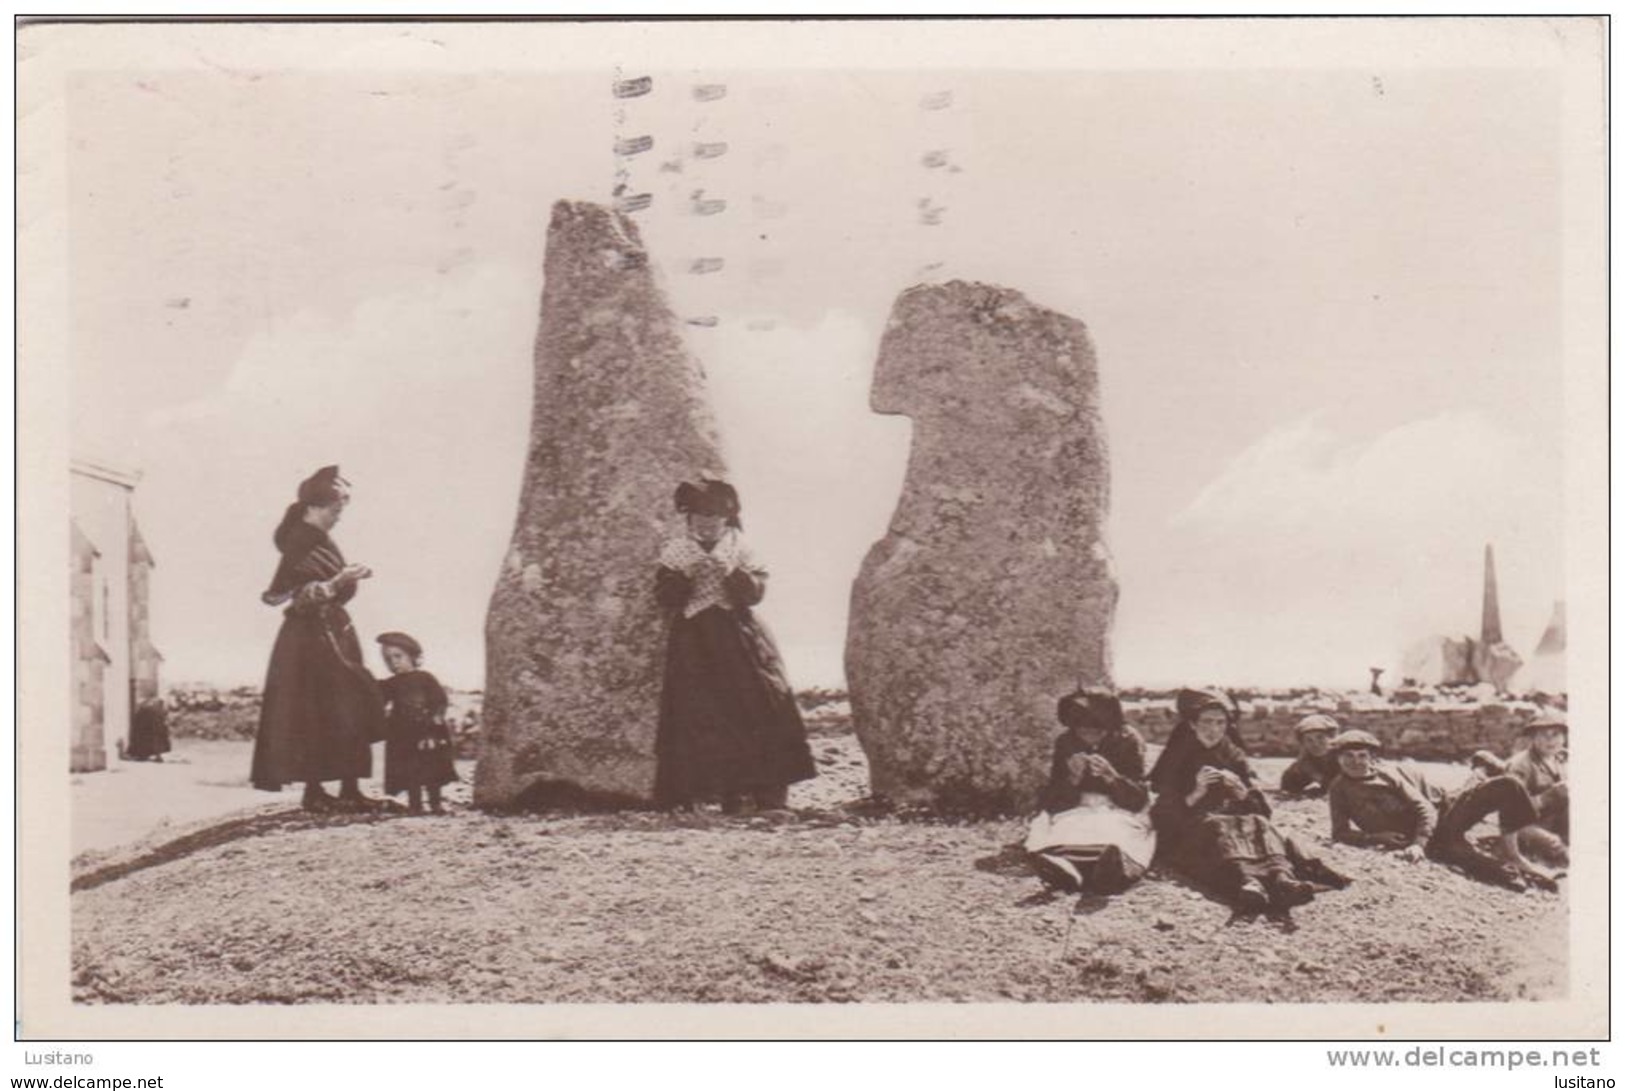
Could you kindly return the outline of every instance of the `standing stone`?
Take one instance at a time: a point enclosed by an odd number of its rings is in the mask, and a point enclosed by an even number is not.
[[[660,539],[671,530],[672,494],[679,480],[724,472],[715,428],[704,394],[702,369],[684,347],[680,327],[656,281],[636,227],[623,215],[593,204],[561,201],[554,206],[548,234],[535,362],[535,395],[530,444],[515,530],[491,600],[486,624],[487,674],[474,803],[484,807],[555,801],[634,803],[651,797],[655,772],[654,746],[664,650],[664,629],[652,590]]]
[[[913,418],[913,444],[903,491],[886,536],[871,548],[853,587],[845,659],[856,731],[869,760],[872,791],[898,804],[925,803],[946,809],[1006,812],[1030,810],[1046,778],[1056,725],[1055,700],[1080,684],[1110,683],[1109,634],[1118,593],[1102,531],[1108,508],[1108,460],[1093,347],[1081,321],[1036,306],[1015,291],[972,282],[913,287],[897,299],[881,344],[871,396],[872,410]]]

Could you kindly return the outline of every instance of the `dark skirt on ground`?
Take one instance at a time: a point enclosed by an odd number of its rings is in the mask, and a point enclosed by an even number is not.
[[[360,646],[348,614],[340,605],[327,604],[288,610],[274,646],[267,675],[250,779],[256,788],[275,791],[289,783],[365,778],[371,775],[371,743],[383,737],[383,707],[377,684],[362,664]]]
[[[1180,867],[1199,882],[1221,888],[1250,879],[1261,879],[1272,872],[1292,871],[1286,840],[1269,818],[1258,814],[1207,814],[1192,824],[1191,835],[1182,847],[1177,859]]]
[[[773,790],[813,777],[816,772],[801,716],[771,636],[749,610],[715,608],[671,622],[656,744],[657,761],[656,802],[666,805]]]
[[[1180,825],[1177,836],[1163,835],[1158,844],[1167,863],[1192,881],[1227,898],[1233,898],[1246,881],[1292,878],[1309,881],[1320,881],[1313,868],[1317,861],[1279,831],[1268,816],[1255,813],[1210,813],[1192,816]]]

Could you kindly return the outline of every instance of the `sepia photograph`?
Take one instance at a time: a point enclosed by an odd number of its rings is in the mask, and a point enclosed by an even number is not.
[[[1605,1039],[1608,1034],[1606,19],[1443,18],[41,22],[18,27],[19,1039],[387,1038]]]

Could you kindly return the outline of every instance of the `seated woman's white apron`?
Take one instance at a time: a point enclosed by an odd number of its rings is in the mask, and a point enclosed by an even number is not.
[[[1149,865],[1156,848],[1156,834],[1148,812],[1131,812],[1115,805],[1104,794],[1087,792],[1082,795],[1078,806],[1055,815],[1040,812],[1031,824],[1025,846],[1029,852],[1059,854],[1078,861],[1094,861],[1110,846],[1116,845],[1123,856],[1144,868]]]

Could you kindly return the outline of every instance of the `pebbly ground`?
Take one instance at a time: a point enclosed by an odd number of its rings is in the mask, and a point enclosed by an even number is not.
[[[1157,874],[1113,900],[1047,897],[1020,860],[1023,821],[909,821],[852,806],[867,784],[861,751],[850,734],[814,738],[822,776],[792,792],[792,811],[750,818],[632,812],[610,815],[488,815],[466,809],[467,785],[454,786],[451,816],[304,816],[290,794],[223,816],[157,828],[137,840],[81,853],[74,863],[72,963],[74,999],[87,1003],[1107,1001],[1177,1002],[1454,1001],[1551,998],[1565,993],[1566,897],[1492,889],[1439,866],[1324,844],[1324,803],[1279,802],[1278,823],[1316,845],[1357,883],[1281,918],[1242,918],[1175,878]],[[1257,762],[1267,784],[1284,762]]]

